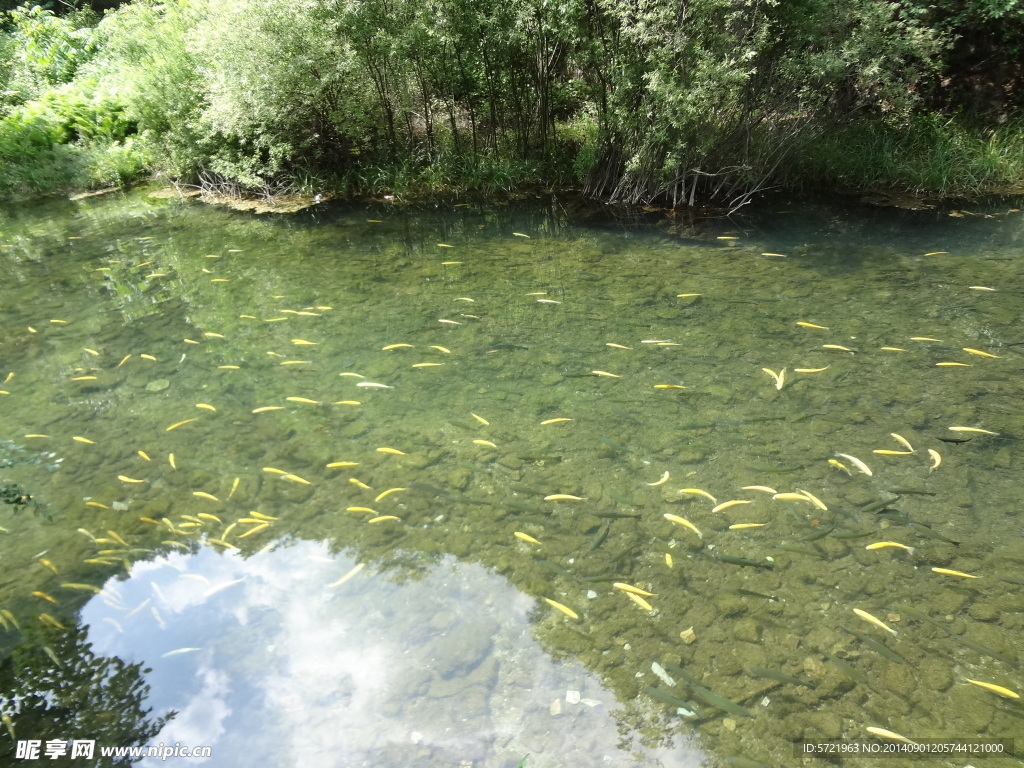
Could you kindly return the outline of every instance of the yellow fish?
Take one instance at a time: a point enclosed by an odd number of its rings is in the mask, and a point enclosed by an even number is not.
[[[936,450],[932,449],[928,449],[928,454],[932,459],[932,463],[929,469],[930,472],[936,469],[941,465],[942,461],[942,457]]]
[[[202,403],[198,403],[194,406],[199,409],[207,410],[215,412],[216,408],[210,404]]]
[[[872,476],[873,474],[870,468],[862,461],[854,456],[842,453],[836,454],[851,461],[864,475]]]
[[[262,513],[256,511],[252,511],[248,514],[253,517],[261,520],[268,521],[275,521],[279,519],[279,518],[266,515]]]
[[[756,523],[737,523],[729,526],[729,530],[741,530],[755,528],[764,527],[768,524]]]
[[[610,343],[606,343],[606,346],[618,349],[628,350],[632,350],[632,348],[620,344],[614,343],[608,342]]]
[[[231,489],[227,498],[230,499],[238,488],[240,482],[240,478],[236,477],[233,482]]]
[[[98,356],[99,352],[93,349],[89,348],[83,348],[85,352],[89,354],[94,356]],[[3,383],[7,383],[6,381]]]
[[[981,577],[950,569],[935,567],[931,568],[931,570],[936,573],[970,579],[977,579]]]
[[[912,455],[913,451],[899,451],[884,449],[874,449],[873,453],[880,455],[899,456]]]
[[[654,608],[642,597],[631,592],[625,592],[626,596],[647,612],[653,612]]]
[[[372,487],[355,478],[350,478],[349,482],[363,490],[372,490]]]
[[[784,367],[780,373],[776,373],[772,370],[767,368],[762,368],[763,372],[767,373],[773,377],[775,381],[776,390],[781,390],[784,383],[785,373],[786,369]]]
[[[661,476],[660,479],[654,482],[645,484],[651,487],[656,487],[661,485],[668,481],[670,477],[670,473],[667,469]]]
[[[396,516],[392,515],[386,515],[382,516],[376,517],[367,521],[368,524],[374,524],[386,521],[396,521],[400,519]]]
[[[835,459],[829,459],[828,462],[830,465],[845,472],[848,474],[852,474],[848,468],[842,463]]]
[[[570,418],[561,417],[559,418],[554,418],[545,420],[540,422],[540,426],[560,423],[564,423],[569,422],[574,420]]]
[[[888,730],[875,727],[866,727],[867,732],[880,737],[913,745],[916,745],[917,743],[897,733]]]
[[[217,367],[219,368],[217,369],[232,370],[236,370],[240,369],[240,366],[236,365],[222,365]]]
[[[970,683],[994,692],[1007,698],[1016,699],[1021,699],[1020,695],[1011,690],[1001,686],[971,679],[964,678]]]
[[[544,601],[567,616],[573,619],[579,619],[579,616],[573,610],[562,604],[548,598],[543,598]]]
[[[711,509],[712,513],[720,512],[737,505],[743,505],[753,503],[749,500],[729,500],[717,505]]]
[[[50,437],[48,435],[40,434],[27,434],[23,436],[28,439],[39,438],[46,438]]]
[[[95,376],[89,375],[87,376],[82,376],[72,377],[69,381],[92,381],[98,378]]]
[[[702,539],[703,535],[696,527],[693,523],[686,519],[670,513],[664,513],[663,517],[670,522],[678,524],[688,528],[698,535],[698,537]]]
[[[351,400],[343,400],[341,401],[336,401],[332,404],[337,405],[343,405],[356,406],[361,405],[361,401]]]
[[[414,345],[406,343],[397,343],[395,344],[390,344],[382,347],[382,351],[385,351],[402,348],[413,348]]]
[[[265,407],[260,407],[253,410],[252,413],[255,414],[272,411],[281,410],[285,407],[279,406],[263,406]]]
[[[901,348],[889,346],[884,346],[879,348],[884,351],[894,351],[903,352],[908,350]]]
[[[50,570],[56,575],[59,575],[59,572],[52,562],[44,558],[39,558],[38,562],[45,567]]]
[[[657,384],[653,386],[656,389],[661,389],[665,390],[672,389],[687,389],[687,387],[682,385],[674,384]]]
[[[375,516],[378,514],[377,511],[367,507],[357,506],[350,506],[346,508],[346,511],[351,512],[370,514]]]
[[[120,367],[132,357],[132,355],[128,354],[120,361],[116,367]]]
[[[140,457],[147,461],[151,461],[151,459],[147,453],[141,450],[140,450],[136,452]]]
[[[173,453],[168,453],[168,460],[171,467],[175,470],[177,469],[176,464],[175,457]]]
[[[411,365],[413,366],[410,367],[415,368],[436,367],[445,365],[443,363],[433,362],[424,362]]]
[[[197,497],[219,502],[219,499],[211,494],[205,492],[199,491],[194,491],[192,495]]]
[[[78,583],[61,583],[62,588],[85,591],[89,591],[99,595],[102,590],[94,585]]]
[[[470,416],[472,416],[481,424],[485,426],[489,426],[490,422],[480,416],[476,414],[471,412]]]
[[[171,431],[179,427],[192,422],[196,421],[196,419],[188,419],[178,422],[167,427],[165,431]]]
[[[321,402],[310,399],[302,397],[286,397],[287,402],[288,401],[307,404],[321,404]]]
[[[378,502],[385,498],[392,493],[404,491],[406,490],[406,488],[396,487],[384,491],[377,495],[373,501]]]
[[[327,588],[335,588],[343,584],[352,578],[365,568],[365,563],[360,563],[354,567],[337,581],[327,585]]]
[[[52,603],[57,604],[57,600],[51,596],[43,592],[39,591],[34,591],[30,594],[33,596],[47,601]]]
[[[616,582],[611,586],[614,588],[624,592],[638,595],[644,597],[652,597],[657,595],[626,583]]]
[[[703,490],[695,488],[686,488],[680,489],[679,493],[691,495],[697,495],[702,496],[710,500],[713,504],[717,504],[717,499],[709,493]]]
[[[221,519],[215,515],[208,513],[202,512],[204,513],[198,513],[197,516],[200,519],[218,523],[222,523]]]
[[[798,373],[809,374],[819,373],[829,369],[831,366],[827,366],[820,368],[795,368],[794,371]]]
[[[925,342],[930,342],[941,343],[942,340],[930,337],[911,337],[911,340]]]
[[[237,538],[242,539],[259,532],[265,530],[270,527],[269,523],[262,522],[252,528],[244,533],[239,535]]]
[[[213,538],[207,539],[208,543],[214,544],[222,547],[226,549],[238,549],[238,547],[225,541],[221,539]]]
[[[889,548],[899,548],[904,550],[913,555],[915,548],[897,542],[885,541],[866,545],[865,549],[871,551]]]
[[[523,532],[515,531],[514,536],[519,539],[530,544],[541,545],[541,542],[531,536]]]
[[[101,503],[94,501],[88,501],[84,503],[88,506],[97,508],[109,510],[111,508]]]
[[[380,447],[375,450],[380,453],[395,455],[407,455],[407,454],[399,450],[393,448],[387,447]]]
[[[940,362],[935,364],[936,367],[971,367],[970,364],[959,362]]]
[[[848,352],[848,353],[855,354],[854,350],[848,348],[844,346],[832,344],[826,344],[821,347],[825,349],[830,349]]]
[[[676,298],[683,298],[698,297],[703,295],[699,293],[684,293],[682,294],[677,294]]]
[[[38,618],[44,625],[61,630],[66,629],[61,623],[48,614],[42,612]]]
[[[796,324],[801,327],[814,329],[829,330],[829,327],[803,321],[797,321]]]
[[[318,345],[318,343],[313,342],[306,340],[296,338],[291,340],[294,345],[301,346],[311,346]]]
[[[221,334],[212,332],[204,332],[203,335],[210,338],[219,338],[223,339],[225,337]]]
[[[951,431],[983,434],[997,436],[999,433],[980,428],[957,426],[947,428]]]
[[[310,481],[307,480],[299,476],[292,474],[284,474],[281,478],[287,480],[301,484],[307,485],[311,485]]]
[[[474,439],[472,442],[475,444],[487,447],[497,448],[496,444],[490,441],[479,439]]]
[[[344,461],[339,461],[337,462],[333,462],[326,465],[327,468],[339,468],[357,466],[359,465],[359,462]]]
[[[554,494],[543,497],[545,501],[557,501],[580,500],[585,500],[584,498],[572,495],[564,494]]]
[[[609,377],[616,378],[620,378],[620,376],[615,374],[604,371],[596,370],[592,370],[591,373],[597,376]]]
[[[890,436],[895,440],[903,445],[909,452],[914,452],[914,448],[905,438],[900,435],[896,433],[890,433]]]
[[[90,444],[91,446],[95,442],[87,438],[79,436],[74,436],[72,439],[77,442],[85,444]]]
[[[860,609],[855,608],[852,609],[855,614],[863,620],[880,628],[896,636],[898,633],[886,624],[869,613]]]
[[[445,347],[437,345],[431,345],[430,348],[441,352],[447,354],[451,354],[451,350]]]
[[[150,361],[156,361],[156,359],[154,356],[147,354],[140,354],[140,358],[146,359]]]
[[[125,483],[134,484],[138,484],[146,482],[145,480],[132,478],[122,475],[118,475],[117,478],[121,481]]]
[[[745,490],[749,490],[758,491],[774,495],[779,492],[777,490],[766,486],[754,485],[750,486],[745,486],[740,489]]]
[[[974,355],[988,358],[997,359],[1002,359],[1001,357],[996,355],[979,350],[971,348],[963,348],[963,351],[967,352]]]

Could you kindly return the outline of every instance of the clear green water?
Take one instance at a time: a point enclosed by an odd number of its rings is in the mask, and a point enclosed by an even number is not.
[[[687,226],[668,219],[571,223],[561,207],[333,208],[273,219],[135,196],[15,209],[0,215],[0,382],[1,480],[29,491],[39,507],[0,508],[0,603],[19,623],[0,633],[9,690],[41,689],[63,676],[85,690],[82,651],[144,665],[150,719],[178,709],[163,731],[138,741],[214,745],[213,765],[287,765],[514,765],[528,753],[528,765],[695,765],[702,759],[793,763],[794,739],[869,739],[868,725],[917,738],[1024,738],[1024,706],[966,682],[967,677],[1021,691],[1024,525],[1021,520],[1022,357],[1021,217],[1003,207],[975,217],[806,208],[741,221]],[[96,737],[102,744],[129,743],[143,717],[77,721],[2,698],[19,738]],[[750,712],[723,711],[680,680],[671,688],[650,670],[654,662],[680,665],[709,690]],[[611,585],[622,581],[653,593],[650,613]],[[808,688],[757,677],[751,666],[797,675]],[[828,509],[742,486],[817,496]],[[685,702],[682,714],[643,690],[658,687]],[[867,635],[906,660],[901,664],[840,627]],[[722,509],[683,487],[746,503]],[[859,619],[855,607],[890,624],[896,637]],[[704,538],[664,518],[667,512],[693,522]],[[745,567],[716,558],[719,553],[773,567]],[[892,431],[912,443],[912,455],[875,455],[903,449]],[[974,574],[976,581],[932,572],[933,566]],[[579,615],[572,620],[541,599],[557,601]],[[865,550],[883,540],[915,548]],[[950,431],[953,426],[984,428],[996,435]],[[887,498],[889,513],[862,509]],[[332,588],[357,563],[364,570]]]

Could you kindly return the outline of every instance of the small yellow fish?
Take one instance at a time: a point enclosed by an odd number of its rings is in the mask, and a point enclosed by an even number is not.
[[[89,591],[95,594],[100,594],[101,588],[89,584],[77,583],[63,583],[59,586],[63,588],[84,591]]]
[[[998,685],[981,681],[965,678],[970,683],[996,693],[1007,698],[1016,699],[1021,699],[1020,695],[1009,689]]]
[[[970,354],[987,358],[998,359],[1002,359],[1001,357],[984,351],[971,348],[963,348],[963,351],[967,352]]]
[[[84,503],[88,506],[108,510],[111,508],[110,507],[101,503],[94,501],[88,501]]]
[[[703,295],[699,293],[684,293],[682,294],[677,294],[676,298],[683,298],[698,297]]]
[[[360,563],[354,567],[337,581],[327,585],[327,588],[335,588],[342,585],[355,576],[364,569],[366,563]]]
[[[674,562],[671,554],[666,552],[665,555],[665,562],[668,568],[674,568]]]
[[[438,242],[437,247],[449,248],[453,248],[454,246],[450,244],[443,243],[439,243]]]
[[[519,539],[530,544],[541,545],[541,542],[535,538],[523,532],[515,531],[514,536]]]
[[[753,503],[749,500],[743,500],[736,499],[727,501],[721,503],[712,508],[712,513],[720,512],[737,505],[743,505]]]
[[[665,390],[672,389],[677,389],[682,390],[687,388],[686,386],[675,384],[658,384],[654,385],[654,389],[661,389]]]
[[[913,453],[915,449],[913,447],[907,439],[896,433],[890,433],[890,436],[895,440],[903,445],[908,451]]]
[[[914,451],[898,451],[886,449],[874,449],[873,453],[880,455],[897,456],[901,456],[912,455]]]
[[[372,487],[355,478],[350,478],[349,482],[363,490],[372,490]]]
[[[911,554],[915,551],[915,547],[908,546],[901,543],[889,541],[884,541],[867,545],[864,549],[871,551],[889,548],[899,548],[904,550]]]
[[[872,477],[873,474],[871,469],[862,461],[854,456],[842,453],[838,453],[837,455],[847,459],[853,463],[862,473]]]
[[[703,535],[692,522],[682,517],[669,513],[664,513],[663,517],[670,522],[678,524],[688,528],[698,535],[698,537],[702,539]]]
[[[217,367],[219,368],[217,369],[232,370],[236,370],[240,369],[240,366],[236,365],[222,365]]]
[[[151,460],[150,456],[144,451],[141,450],[137,451],[137,455],[138,455],[146,461],[151,461]]]
[[[154,356],[147,354],[140,354],[140,357],[147,360],[156,362],[155,361],[157,360]]]
[[[91,444],[89,445],[95,444],[93,440],[80,436],[73,436],[72,440],[85,444]]]
[[[981,286],[967,286],[972,290],[995,292],[997,289],[991,287]]]
[[[413,366],[410,367],[415,368],[437,367],[445,365],[443,363],[433,362],[422,362],[411,365]]]
[[[477,445],[485,446],[486,447],[497,448],[497,445],[493,442],[481,439],[474,439],[472,442]]]
[[[932,463],[929,469],[930,472],[936,469],[941,465],[942,461],[942,457],[936,450],[932,449],[928,449],[928,454],[932,459]]]
[[[750,486],[745,486],[740,489],[745,490],[749,490],[758,491],[774,495],[779,492],[777,490],[766,486],[756,485]]]
[[[206,337],[213,338],[219,338],[223,339],[225,337],[221,334],[212,332],[205,332],[202,334]]]
[[[280,518],[270,516],[256,511],[252,511],[248,514],[253,517],[265,521],[275,521]]]
[[[300,484],[307,485],[311,485],[311,482],[297,475],[289,473],[282,475],[282,479],[287,480]]]
[[[132,484],[138,484],[146,482],[145,480],[131,478],[124,475],[118,475],[117,478],[121,481],[125,483]]]
[[[351,400],[343,400],[341,401],[336,401],[332,404],[336,405],[340,405],[357,406],[361,405],[361,401]]]
[[[794,371],[798,373],[809,374],[813,374],[822,372],[829,369],[831,366],[826,366],[821,368],[795,368]]]
[[[159,526],[162,524],[160,522],[154,519],[149,517],[142,516],[138,518],[140,521]]]
[[[617,378],[620,378],[620,376],[615,374],[604,371],[598,370],[592,370],[591,373],[597,376]]]
[[[296,339],[298,338],[290,340],[294,345],[301,346],[314,346],[319,344],[317,343],[302,339]]]
[[[548,598],[543,598],[549,605],[558,610],[570,618],[578,620],[579,616],[573,610],[562,604]]]
[[[215,538],[209,538],[206,542],[222,547],[226,549],[238,549],[238,547],[221,539]]]
[[[903,352],[907,351],[906,349],[897,347],[888,346],[880,347],[880,350],[887,351],[894,351]]]
[[[644,597],[653,597],[657,595],[626,583],[616,582],[612,586],[614,588],[624,592],[635,594]]]
[[[48,435],[40,434],[27,434],[23,436],[27,439],[42,438],[46,438],[50,437]]]
[[[977,579],[982,577],[944,568],[934,567],[930,569],[935,573],[970,579]]]
[[[787,492],[773,494],[773,500],[792,501],[800,501],[814,504],[808,497],[801,493]]]
[[[695,488],[685,488],[679,490],[679,493],[691,495],[697,495],[702,496],[710,500],[713,504],[717,504],[717,499],[706,491]]]
[[[625,592],[626,596],[643,609],[648,612],[653,612],[654,608],[642,597],[632,592]]]
[[[490,422],[480,416],[476,414],[471,412],[470,415],[474,417],[479,423],[485,426],[489,426]]]
[[[944,255],[948,254],[948,252],[940,251],[936,252],[930,252],[923,255],[925,257],[933,256],[938,255]]]
[[[515,236],[530,239],[530,236],[526,234],[517,232],[512,232],[513,236]]]
[[[739,530],[755,528],[764,527],[768,524],[758,523],[740,523],[736,524],[729,525],[729,530]]]
[[[800,493],[813,503],[816,507],[823,511],[828,511],[828,507],[817,497],[808,491],[801,489],[796,489],[798,493]]]
[[[378,515],[377,511],[367,507],[357,506],[350,506],[346,508],[346,511],[351,512],[370,514],[375,516]]]
[[[281,366],[300,365],[305,365],[311,363],[311,361],[289,360],[285,360],[280,363]]]
[[[447,319],[438,319],[438,322],[441,323],[453,325],[461,325],[462,323],[453,320]]]
[[[240,477],[235,477],[231,489],[228,496],[228,499],[232,498],[240,483]]]
[[[382,347],[382,351],[385,351],[402,348],[413,348],[414,345],[406,343],[397,343],[395,344],[390,344]]]
[[[216,408],[210,404],[202,403],[197,403],[195,406],[196,408],[211,411],[216,412]]]
[[[845,472],[849,475],[852,474],[848,468],[842,463],[835,459],[829,459],[828,462],[830,465]]]
[[[168,453],[168,460],[171,467],[175,470],[177,469],[176,464],[175,455],[172,453]]]
[[[662,475],[659,480],[651,483],[646,484],[651,487],[656,487],[662,485],[667,482],[670,477],[670,473],[667,469]]]
[[[829,327],[803,321],[797,321],[796,324],[801,327],[814,329],[829,330]]]
[[[959,362],[940,362],[935,364],[936,367],[971,367],[970,364]]]
[[[51,596],[43,592],[39,591],[34,591],[30,594],[33,596],[47,601],[52,603],[57,604],[57,600]]]
[[[391,515],[385,515],[383,516],[376,517],[367,521],[368,524],[374,524],[386,521],[396,521],[401,519],[397,516]]]
[[[764,252],[760,255],[767,257],[774,257],[787,258],[784,254],[769,252]]]
[[[171,431],[179,427],[192,422],[196,421],[196,419],[188,419],[178,422],[167,427],[165,431]]]
[[[606,346],[618,349],[631,350],[632,348],[620,344],[614,343],[606,343]]]
[[[52,562],[44,558],[38,558],[38,562],[45,567],[53,572],[55,575],[59,575],[59,572]]]
[[[545,420],[539,423],[543,426],[548,425],[562,423],[573,421],[572,418],[561,417],[559,418],[553,418]]]
[[[866,727],[867,732],[880,737],[913,745],[916,745],[917,743],[897,733],[885,729],[874,727]]]
[[[999,433],[980,428],[972,427],[954,426],[948,428],[950,431],[983,434],[997,436]]]
[[[215,515],[208,513],[203,512],[196,515],[202,520],[210,521],[211,522],[222,523],[221,519]]]
[[[211,494],[205,492],[199,491],[194,491],[192,495],[201,498],[214,501],[219,502],[219,499]]]
[[[898,633],[886,624],[869,613],[860,609],[855,608],[852,609],[855,614],[863,620],[880,628],[896,636]]]
[[[132,357],[132,355],[128,354],[120,361],[116,367],[120,367]]]
[[[97,380],[96,376],[89,375],[87,376],[79,376],[70,378],[70,381],[92,381]]]
[[[342,461],[333,462],[326,465],[327,468],[340,468],[358,466],[360,462]]]
[[[285,407],[279,406],[263,406],[265,407],[260,407],[253,410],[252,413],[255,414],[272,411],[281,410]]]
[[[47,626],[61,630],[65,629],[64,625],[48,614],[43,613],[38,616],[41,623]]]
[[[83,348],[85,352],[89,354],[94,356],[98,356],[99,352],[93,349],[89,348]],[[6,381],[3,383],[7,383]]]
[[[776,390],[781,390],[784,383],[785,373],[786,369],[784,367],[780,373],[776,373],[772,370],[767,368],[762,368],[763,372],[767,373],[773,377],[775,381]]]
[[[286,397],[286,400],[292,402],[308,404],[314,404],[318,405],[322,403],[308,398],[300,397]]]
[[[855,354],[854,350],[848,348],[844,346],[832,344],[822,345],[822,348],[848,352],[848,353]]]
[[[439,351],[446,354],[451,354],[451,350],[445,347],[438,345],[432,345],[428,348]]]
[[[543,497],[545,501],[557,501],[580,500],[585,500],[584,498],[572,495],[564,494],[554,494]]]
[[[407,455],[406,453],[396,449],[388,447],[380,447],[376,449],[376,452],[387,454],[396,455]]]
[[[238,539],[242,539],[254,534],[261,532],[265,530],[270,527],[269,523],[261,522],[249,530],[242,534],[237,537]]]
[[[942,340],[936,338],[928,337],[911,337],[910,340],[925,342],[929,342],[942,343]]]

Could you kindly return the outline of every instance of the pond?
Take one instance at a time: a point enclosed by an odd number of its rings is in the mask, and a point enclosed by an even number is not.
[[[290,216],[261,216],[138,193],[10,208],[0,214],[0,548],[1,756],[17,765],[37,741],[40,764],[116,765],[139,757],[101,755],[101,749],[143,745],[142,766],[795,766],[803,741],[845,744],[830,765],[864,765],[865,752],[932,740],[982,740],[934,765],[996,765],[997,740],[1023,740],[1024,562],[1020,436],[1024,434],[1022,220],[1015,201],[920,212],[885,211],[844,204],[765,205],[757,215],[699,222],[651,209],[636,216],[575,214],[557,200],[499,206],[321,205]],[[885,765],[921,764],[897,755]]]

